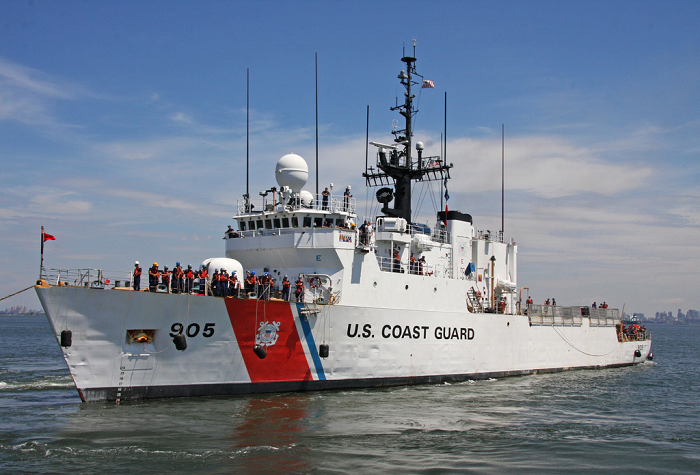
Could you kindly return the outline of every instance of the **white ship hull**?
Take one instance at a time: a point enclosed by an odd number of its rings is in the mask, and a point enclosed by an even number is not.
[[[650,352],[651,341],[619,342],[616,326],[591,326],[590,318],[582,317],[579,325],[531,325],[528,315],[411,310],[338,305],[318,307],[319,313],[303,316],[304,304],[270,301],[66,287],[35,287],[58,341],[64,328],[72,330],[72,345],[61,349],[83,401],[120,401],[151,398],[384,386],[448,382],[573,369],[625,366],[644,361]],[[252,351],[262,323],[276,325],[276,330],[262,335],[267,341],[267,358],[261,359]],[[172,341],[181,324],[188,348],[179,352]],[[152,331],[151,342],[130,342],[130,335],[142,331]],[[329,357],[319,358],[319,344],[329,344]]]

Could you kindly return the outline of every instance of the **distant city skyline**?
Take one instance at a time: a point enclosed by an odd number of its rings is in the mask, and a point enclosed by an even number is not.
[[[315,57],[318,53],[319,186],[352,187],[361,216],[375,214],[374,190],[364,188],[366,112],[370,105],[369,138],[379,142],[390,140],[402,54],[416,51],[418,71],[436,87],[418,90],[414,141],[423,141],[426,154],[439,155],[447,114],[446,159],[455,165],[449,186],[450,208],[473,215],[475,228],[497,230],[501,227],[501,125],[505,124],[505,238],[519,243],[518,286],[527,286],[536,303],[554,297],[560,305],[586,305],[604,300],[613,308],[650,315],[667,308],[700,308],[700,245],[700,67],[698,63],[700,2],[508,1],[482,2],[355,2],[58,2],[10,0],[0,3],[0,158],[0,264],[8,274],[0,282],[0,298],[33,284],[39,275],[40,226],[57,239],[46,243],[43,263],[49,268],[131,270],[134,261],[195,264],[223,254],[223,234],[246,187],[246,76],[250,72],[250,191],[253,196],[275,184],[274,165],[281,156],[294,151],[311,165],[307,189],[315,189]],[[418,185],[414,191],[414,214],[420,222],[435,223],[440,201],[439,186]],[[8,299],[8,305],[40,306],[35,294],[31,290]]]

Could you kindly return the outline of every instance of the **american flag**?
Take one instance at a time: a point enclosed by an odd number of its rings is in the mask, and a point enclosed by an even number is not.
[[[434,88],[435,86],[433,81],[431,80],[423,80],[422,83],[422,88]]]

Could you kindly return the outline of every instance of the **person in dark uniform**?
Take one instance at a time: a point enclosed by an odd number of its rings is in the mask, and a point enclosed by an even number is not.
[[[149,268],[149,292],[156,292],[159,280],[160,273],[157,262],[154,262],[151,268]]]
[[[285,275],[282,282],[282,299],[285,301],[289,301],[291,284],[289,280],[287,275]]]
[[[171,275],[169,271],[167,266],[164,266],[164,268],[161,274],[161,283],[165,285],[166,289],[166,292],[170,293],[170,283]]]
[[[214,273],[212,275],[211,281],[212,295],[218,297],[219,295],[219,281],[220,277],[219,273],[219,269],[215,269]]]
[[[301,278],[297,278],[299,279],[296,282],[296,287],[295,294],[297,303],[298,302],[303,302],[304,292],[304,286]]]
[[[351,188],[351,186],[347,186],[347,187],[344,193],[344,211],[349,211],[349,207],[350,199],[352,196],[350,192]]]
[[[229,277],[228,273],[226,269],[221,269],[219,280],[219,293],[221,297],[228,297],[228,291]]]
[[[188,265],[187,271],[184,274],[184,292],[188,294],[192,292],[193,289],[194,273],[191,265]]]
[[[172,272],[173,280],[172,285],[173,293],[180,293],[184,291],[184,271],[182,270],[180,262],[177,262],[175,267]]]
[[[251,287],[251,291],[257,294],[258,292],[258,281],[256,276],[255,271],[251,271],[250,282]]]
[[[328,187],[326,187],[324,191],[322,193],[322,210],[328,210],[329,208],[328,204],[329,202],[329,198],[331,194],[328,189]]]
[[[142,273],[142,269],[140,266],[138,261],[135,261],[135,268],[133,272],[133,289],[136,291],[140,291],[140,282]]]

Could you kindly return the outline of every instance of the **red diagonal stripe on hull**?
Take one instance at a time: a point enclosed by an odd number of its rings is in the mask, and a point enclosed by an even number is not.
[[[224,298],[228,314],[237,339],[238,344],[252,382],[305,381],[313,379],[310,370],[296,327],[290,304],[284,302],[249,300],[230,298]],[[278,338],[275,344],[267,347],[267,355],[265,359],[261,359],[253,352],[256,336],[258,334],[261,322],[280,322],[280,328],[277,332]]]

